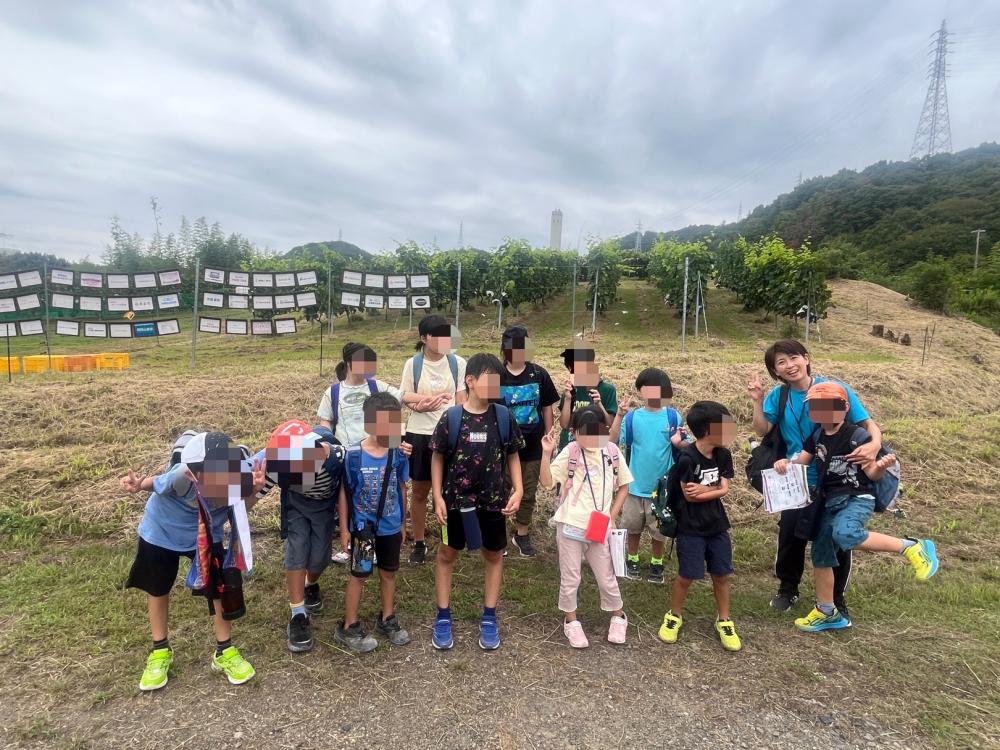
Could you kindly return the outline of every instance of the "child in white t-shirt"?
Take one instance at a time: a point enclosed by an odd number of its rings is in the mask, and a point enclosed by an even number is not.
[[[550,456],[557,441],[550,435],[544,436],[539,483],[549,489],[559,483],[562,487],[562,497],[554,515],[560,571],[559,609],[565,613],[564,632],[572,648],[585,648],[590,644],[577,617],[577,594],[581,579],[582,560],[586,557],[599,588],[601,609],[612,613],[608,635],[608,642],[622,644],[626,640],[627,621],[608,543],[609,532],[625,504],[633,477],[617,446],[610,442],[609,431],[602,410],[592,404],[574,410],[570,425],[576,441],[567,444],[550,464]]]

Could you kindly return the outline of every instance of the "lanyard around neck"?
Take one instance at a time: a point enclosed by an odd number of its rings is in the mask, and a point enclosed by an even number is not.
[[[589,469],[587,462],[585,450],[581,449],[581,455],[583,462],[587,481],[595,510],[603,513],[606,502],[606,477],[607,463],[604,459],[604,453],[603,448],[600,453],[602,468],[602,501],[599,509],[597,505],[596,494],[594,490],[590,476]]]

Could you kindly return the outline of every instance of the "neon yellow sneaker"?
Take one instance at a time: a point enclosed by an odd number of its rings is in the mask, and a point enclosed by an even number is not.
[[[146,666],[140,680],[139,687],[140,691],[152,691],[164,687],[168,681],[168,675],[172,662],[172,651],[169,647],[152,650],[147,659]]]
[[[821,632],[827,630],[844,629],[850,627],[850,622],[840,611],[835,608],[829,616],[815,607],[804,617],[795,619],[794,623],[797,628],[804,632]]]
[[[927,580],[937,572],[939,564],[934,543],[930,540],[917,540],[903,551],[903,555],[907,558],[915,570],[917,580]]]
[[[732,620],[716,621],[715,628],[720,638],[723,648],[728,651],[739,651],[742,647],[741,641],[735,630],[735,626]]]
[[[664,616],[663,622],[658,632],[658,636],[660,640],[666,643],[676,643],[680,629],[683,623],[683,618],[668,611]]]
[[[255,676],[255,671],[251,664],[243,658],[235,647],[231,646],[224,650],[221,655],[213,655],[212,666],[213,670],[224,672],[230,683],[236,685],[245,683]]]

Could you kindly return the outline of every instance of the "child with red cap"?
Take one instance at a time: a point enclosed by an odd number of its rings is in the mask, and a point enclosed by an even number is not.
[[[898,463],[895,455],[885,453],[862,463],[852,463],[847,459],[858,447],[870,441],[872,437],[862,428],[845,420],[850,406],[848,393],[841,384],[831,381],[814,384],[806,394],[809,418],[820,427],[804,441],[802,451],[791,461],[784,459],[775,462],[774,469],[783,475],[791,463],[808,466],[816,461],[818,471],[819,507],[811,554],[814,568],[817,604],[807,616],[795,620],[796,628],[808,632],[847,628],[850,623],[834,605],[834,569],[838,563],[837,550],[862,549],[872,551],[894,552],[904,555],[915,569],[917,580],[925,580],[937,573],[938,563],[934,542],[926,539],[898,538],[867,530],[866,526],[876,507],[876,482],[884,477],[888,469]]]

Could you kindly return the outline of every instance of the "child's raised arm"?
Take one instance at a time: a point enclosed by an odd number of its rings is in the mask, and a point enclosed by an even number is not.
[[[628,401],[620,405],[618,410],[614,416],[610,429],[610,443],[619,444],[621,431],[621,426],[625,415],[636,406],[633,399],[629,399]]]
[[[898,459],[894,454],[887,454],[881,458],[861,465],[862,469],[868,478],[874,481],[877,481],[883,478],[887,470],[892,466],[897,463]]]

